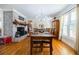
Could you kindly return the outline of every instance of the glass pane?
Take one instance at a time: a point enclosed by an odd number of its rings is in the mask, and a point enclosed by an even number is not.
[[[70,37],[75,38],[76,36],[76,30],[74,25],[70,25],[70,32],[69,33]]]
[[[68,21],[68,16],[70,15],[67,14],[65,15],[64,16],[64,25],[67,25]]]
[[[64,18],[63,27],[63,35],[67,36],[68,34],[67,30],[68,31],[67,29],[68,21],[68,16],[70,15],[66,14],[65,13],[63,20]]]
[[[63,35],[67,35],[67,26],[63,26]]]
[[[76,19],[76,10],[74,9],[71,13],[71,20],[75,21]]]

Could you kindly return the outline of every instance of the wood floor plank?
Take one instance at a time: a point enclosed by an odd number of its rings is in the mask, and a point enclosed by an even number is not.
[[[30,53],[30,38],[26,38],[20,42],[16,43],[9,44],[5,45],[0,45],[0,55],[29,55]],[[53,52],[52,50],[54,56],[55,55],[75,55],[76,54],[74,50],[66,44],[65,44],[59,40],[55,39],[52,41],[53,48]],[[49,49],[45,49],[44,47],[43,52],[34,52],[34,56],[35,54],[40,55],[49,55]],[[35,49],[35,51],[36,51],[36,50]]]

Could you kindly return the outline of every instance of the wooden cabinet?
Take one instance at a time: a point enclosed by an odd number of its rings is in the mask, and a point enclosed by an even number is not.
[[[59,20],[54,20],[53,22],[52,20],[53,28],[53,35],[56,35],[57,40],[59,37],[59,32],[60,24]]]

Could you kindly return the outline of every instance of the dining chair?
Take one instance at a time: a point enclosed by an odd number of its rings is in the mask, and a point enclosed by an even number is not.
[[[32,43],[31,42],[32,51],[33,53],[33,48],[37,48],[35,49],[39,48],[41,53],[42,49],[42,40],[36,39],[35,39],[31,41]]]

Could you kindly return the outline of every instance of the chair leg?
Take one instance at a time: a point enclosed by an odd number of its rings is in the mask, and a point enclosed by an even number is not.
[[[31,39],[30,46],[30,55],[32,55],[32,50],[33,44],[32,46],[32,41]]]

